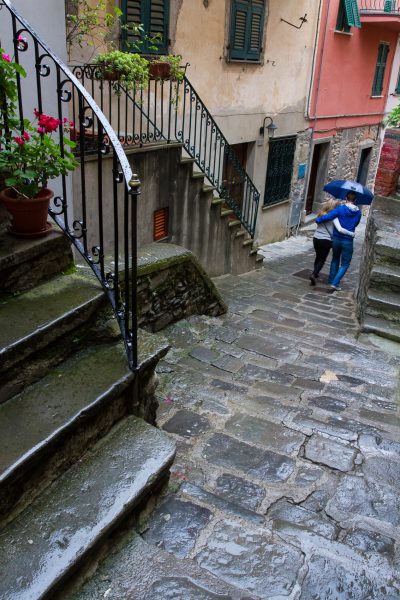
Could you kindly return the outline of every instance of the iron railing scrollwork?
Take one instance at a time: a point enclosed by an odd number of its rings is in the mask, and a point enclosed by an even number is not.
[[[146,89],[125,89],[116,81],[107,80],[98,65],[73,66],[73,72],[94,98],[106,115],[122,145],[126,148],[162,142],[167,143],[179,142],[194,161],[252,237],[255,232],[260,194],[231,146],[191,83],[185,75],[182,81],[158,80],[151,80]],[[91,139],[98,134],[93,127],[85,139],[86,151],[90,152]]]
[[[117,135],[93,97],[78,78],[51,50],[8,0],[0,0],[1,20],[0,26],[2,47],[14,56],[14,60],[25,68],[28,78],[17,77],[19,121],[26,119],[33,120],[34,110],[60,119],[59,134],[60,147],[63,154],[63,136],[68,135],[77,143],[79,166],[73,174],[48,183],[55,190],[55,196],[49,208],[49,215],[66,234],[74,246],[89,265],[101,284],[115,312],[125,344],[130,368],[135,371],[138,363],[137,350],[137,202],[140,191],[140,180],[133,173],[123,148]],[[73,125],[68,124],[69,132],[65,129],[64,120],[73,121]]]

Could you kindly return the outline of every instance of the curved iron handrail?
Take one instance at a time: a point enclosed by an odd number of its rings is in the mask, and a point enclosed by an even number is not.
[[[129,366],[134,371],[137,367],[137,307],[136,296],[137,256],[136,243],[137,221],[137,198],[140,193],[140,180],[133,174],[128,160],[116,133],[98,105],[90,94],[65,64],[58,58],[30,25],[19,13],[9,0],[0,0],[0,10],[5,8],[11,21],[9,42],[14,46],[15,63],[30,62],[22,55],[28,52],[32,41],[35,76],[35,83],[27,88],[26,81],[17,75],[19,120],[36,109],[42,114],[50,104],[60,120],[59,135],[61,152],[63,152],[64,119],[74,113],[78,120],[70,133],[71,138],[79,142],[79,183],[77,182],[78,172],[71,176],[61,176],[60,191],[49,208],[49,214],[66,235],[90,267],[101,284],[112,306],[120,327],[127,353]],[[89,161],[85,147],[85,140],[91,131],[96,131],[94,142],[95,158]],[[104,169],[106,160],[111,169]]]
[[[145,90],[138,88],[127,90],[117,81],[106,81],[101,71],[101,66],[88,64],[74,66],[73,70],[105,111],[110,122],[124,146],[142,145],[162,141],[168,143],[179,142],[201,170],[242,224],[253,238],[255,233],[260,195],[255,185],[242,164],[234,149],[229,143],[199,95],[185,75],[182,81],[158,80],[151,80]]]

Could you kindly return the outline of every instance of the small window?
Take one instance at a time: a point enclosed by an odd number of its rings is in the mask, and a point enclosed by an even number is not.
[[[372,90],[372,96],[382,96],[384,78],[385,74],[387,59],[389,51],[389,43],[380,43],[378,51],[378,55],[375,72]]]
[[[229,58],[232,60],[239,60],[259,62],[261,57],[265,15],[265,0],[231,0],[231,18],[229,42]]]
[[[169,211],[168,207],[159,209],[154,212],[153,222],[154,226],[153,233],[153,237],[154,241],[158,241],[168,237],[169,231],[168,233],[169,225]]]
[[[339,31],[350,32],[351,27],[355,27],[360,28],[361,24],[360,15],[357,0],[340,0],[338,15],[336,26],[336,30]]]
[[[290,197],[294,158],[296,143],[296,136],[279,138],[269,141],[269,151],[265,190],[264,199],[264,206],[272,205],[287,199]]]
[[[143,32],[144,40],[139,52],[145,54],[166,54],[168,50],[169,24],[169,0],[122,0],[123,22],[127,25],[134,24],[143,26]],[[130,48],[130,44],[137,42],[139,38],[128,31],[123,31],[122,35],[123,49],[127,51],[131,50],[137,52],[137,50]],[[157,34],[161,34],[161,42],[157,49],[151,48],[152,44],[148,42],[147,38],[150,38]]]

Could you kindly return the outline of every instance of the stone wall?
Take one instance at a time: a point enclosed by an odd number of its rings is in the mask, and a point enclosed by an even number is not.
[[[364,148],[372,147],[368,172],[367,187],[373,187],[377,169],[380,149],[379,126],[368,126],[357,128],[343,129],[338,131],[335,137],[331,140],[329,152],[328,167],[326,177],[326,181],[341,179],[356,180],[359,166],[361,153]],[[323,202],[332,197],[327,194],[323,194],[321,198]],[[314,206],[314,211],[318,211],[319,206]]]
[[[400,129],[388,129],[385,133],[379,164],[375,185],[375,193],[376,193],[382,196],[389,196],[396,191],[400,174]]]
[[[288,228],[295,227],[299,224],[305,197],[305,190],[307,179],[307,171],[304,176],[299,178],[299,166],[303,164],[308,166],[309,162],[312,137],[312,130],[308,129],[298,135],[294,160],[292,181],[290,199],[291,197],[290,213],[288,225]]]
[[[138,301],[139,327],[154,332],[161,330],[169,324],[180,320],[194,314],[201,314],[216,316],[225,313],[227,308],[222,298],[211,280],[202,268],[192,253],[184,248],[171,244],[154,243],[140,249],[138,259]]]
[[[400,273],[399,269],[400,259],[400,200],[396,198],[376,197],[373,202],[368,220],[360,272],[360,282],[357,297],[357,309],[362,331],[378,335],[400,343]]]

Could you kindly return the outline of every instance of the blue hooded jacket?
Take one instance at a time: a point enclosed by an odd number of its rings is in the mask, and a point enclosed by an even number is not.
[[[340,205],[328,213],[317,218],[315,223],[321,223],[333,220],[337,217],[342,227],[352,232],[354,232],[361,219],[361,212],[359,208],[352,204],[348,203],[349,204]],[[353,238],[345,234],[339,233],[334,227],[333,237],[346,240],[352,240]]]

